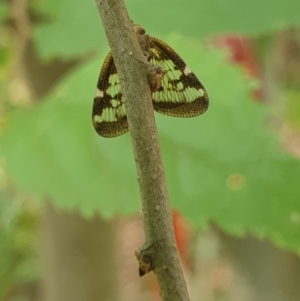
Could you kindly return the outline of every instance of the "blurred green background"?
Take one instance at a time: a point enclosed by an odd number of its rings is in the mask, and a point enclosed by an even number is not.
[[[145,27],[148,34],[164,40],[184,59],[207,89],[210,99],[210,109],[200,118],[184,119],[172,118],[155,114],[170,196],[174,212],[175,229],[192,300],[291,300],[299,300],[300,260],[300,52],[300,3],[291,0],[285,1],[192,0],[188,1],[126,0],[131,20]],[[152,275],[139,279],[133,253],[143,242],[139,192],[129,134],[113,139],[98,137],[91,124],[91,111],[94,91],[102,62],[109,49],[94,1],[73,0],[14,0],[0,3],[0,184],[0,300],[159,300]]]

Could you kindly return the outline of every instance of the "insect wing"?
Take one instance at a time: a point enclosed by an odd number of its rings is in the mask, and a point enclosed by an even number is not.
[[[101,69],[93,104],[92,119],[94,127],[98,134],[104,137],[115,137],[123,134],[128,131],[128,126],[124,101],[122,95],[116,67],[111,53],[109,53],[106,58]]]
[[[155,110],[160,113],[176,117],[191,117],[203,114],[208,109],[208,96],[205,89],[201,83],[177,53],[172,48],[162,41],[154,37],[150,37],[150,47],[152,54],[150,61],[151,63],[160,67],[164,70],[164,75],[162,80],[161,87],[158,91],[152,93],[153,105]]]

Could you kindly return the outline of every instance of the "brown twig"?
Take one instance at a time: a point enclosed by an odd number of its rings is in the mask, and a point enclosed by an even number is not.
[[[140,264],[140,275],[153,270],[159,286],[163,301],[188,301],[189,298],[176,246],[165,177],[154,117],[152,101],[148,78],[148,66],[139,44],[125,6],[124,2],[120,0],[96,0],[96,2],[115,62],[120,80],[125,103],[139,183],[144,221],[146,243],[136,254]]]

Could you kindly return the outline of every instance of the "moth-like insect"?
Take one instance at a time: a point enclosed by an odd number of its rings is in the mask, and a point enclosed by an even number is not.
[[[193,117],[203,114],[207,109],[209,104],[208,95],[204,87],[191,70],[174,50],[160,39],[146,35],[144,30],[138,25],[134,25],[135,32],[144,55],[151,64],[160,68],[157,72],[159,79],[159,84],[154,80],[150,85],[152,92],[153,107],[155,111],[167,115],[177,117]],[[92,119],[94,127],[98,134],[104,137],[115,137],[123,134],[128,131],[128,126],[126,112],[117,71],[111,52],[110,51],[103,63],[97,85],[92,112]]]

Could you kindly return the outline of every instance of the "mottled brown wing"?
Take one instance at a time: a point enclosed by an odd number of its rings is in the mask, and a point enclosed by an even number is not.
[[[201,115],[207,110],[209,102],[207,92],[195,75],[176,52],[172,48],[162,41],[153,37],[149,37],[150,48],[151,52],[150,62],[154,65],[161,67],[164,73],[161,87],[157,91],[152,93],[153,103],[154,109],[160,113],[176,117],[191,117]]]
[[[149,37],[149,44],[150,50],[146,49],[148,54],[147,58],[152,64],[160,67],[163,72],[163,76],[161,86],[157,91],[152,93],[153,105],[155,110],[160,113],[176,117],[190,117],[197,116],[204,113],[208,107],[208,96],[206,90],[194,74],[175,51],[163,41],[153,37]],[[123,134],[128,131],[128,126],[124,101],[122,95],[118,76],[115,64],[110,52],[104,62],[100,74],[94,99],[92,118],[94,127],[98,134],[104,137],[115,137]]]
[[[114,61],[110,52],[106,58],[101,69],[94,98],[92,114],[92,119],[94,127],[98,134],[104,137],[115,137],[123,134],[128,131],[128,126],[124,102],[120,87],[119,79]]]

